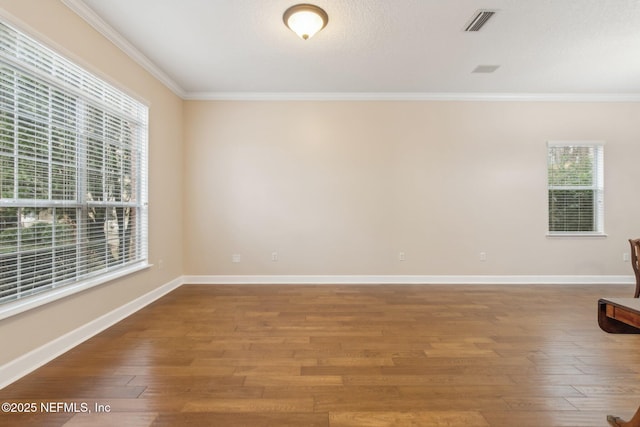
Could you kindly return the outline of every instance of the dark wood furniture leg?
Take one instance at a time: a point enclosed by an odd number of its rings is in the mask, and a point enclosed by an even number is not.
[[[631,247],[631,261],[634,272],[635,273],[636,283],[634,298],[638,298],[640,295],[640,239],[629,239]]]
[[[629,421],[625,421],[617,416],[609,415],[607,416],[607,420],[611,426],[618,427],[640,427],[640,406],[637,411]]]

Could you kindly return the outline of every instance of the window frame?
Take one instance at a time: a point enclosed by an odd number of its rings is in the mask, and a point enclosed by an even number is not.
[[[604,215],[605,208],[604,197],[604,153],[605,141],[599,140],[551,140],[547,142],[547,165],[546,169],[547,175],[547,237],[606,237]],[[578,191],[590,190],[594,192],[593,220],[594,230],[588,231],[551,231],[551,205],[549,201],[550,192],[555,190]],[[562,185],[551,185],[549,178],[551,166],[549,161],[551,149],[558,147],[577,147],[590,148],[594,150],[594,160],[592,168],[592,182],[590,186]]]
[[[107,199],[107,193],[102,194],[102,200],[87,199],[86,187],[89,162],[81,159],[74,159],[70,168],[74,171],[73,186],[74,197],[68,201],[67,187],[63,187],[65,196],[56,198],[51,188],[54,180],[51,153],[53,125],[49,121],[49,159],[40,163],[49,165],[47,198],[21,198],[19,192],[18,169],[14,166],[13,175],[15,184],[12,197],[0,198],[0,208],[14,208],[51,209],[53,213],[58,209],[76,210],[73,238],[78,248],[86,243],[80,240],[87,228],[81,209],[104,209],[104,227],[104,241],[110,238],[106,228],[109,209],[118,206],[134,216],[126,219],[132,246],[120,247],[121,262],[107,262],[96,272],[90,272],[86,255],[77,254],[71,272],[57,283],[53,272],[51,282],[36,282],[36,292],[19,295],[20,290],[15,291],[16,297],[10,300],[11,292],[0,299],[0,320],[26,311],[150,267],[148,255],[148,155],[149,109],[147,105],[53,49],[46,43],[18,27],[4,16],[0,15],[0,62],[4,74],[15,73],[15,93],[19,79],[27,78],[47,87],[50,101],[58,91],[66,95],[77,109],[93,109],[102,113],[104,120],[101,126],[107,126],[107,121],[116,118],[124,126],[135,134],[120,144],[106,141],[110,138],[106,133],[101,137],[103,146],[120,147],[127,151],[127,166],[114,166],[111,171],[121,172],[120,181],[130,178],[130,192],[127,200],[121,192],[120,199]],[[89,137],[84,132],[92,127],[82,122],[89,116],[85,112],[77,112],[73,118],[75,140],[64,138],[63,149],[75,152],[76,157],[86,156]],[[16,166],[21,158],[18,152],[22,140],[18,136],[19,118],[16,112],[13,118],[15,152],[11,155],[4,152],[3,159],[14,159]],[[37,249],[56,251],[56,218],[54,214],[51,227],[52,243]],[[18,235],[26,229],[20,211],[16,210],[16,228]],[[108,161],[104,156],[101,175],[103,181],[110,175]],[[22,253],[29,250],[19,246],[21,237],[17,237],[16,259],[20,259]],[[51,100],[48,112],[50,121],[56,110]],[[19,286],[20,267],[16,266],[15,287]],[[13,101],[18,112],[17,94]],[[9,84],[0,82],[3,87],[10,88]],[[55,255],[51,255],[51,263],[55,262]],[[31,161],[37,164],[35,156]],[[13,282],[9,281],[6,285],[11,286]]]

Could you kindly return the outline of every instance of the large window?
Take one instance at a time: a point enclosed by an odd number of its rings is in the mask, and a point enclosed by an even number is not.
[[[147,181],[146,177],[148,110],[145,106],[32,39],[0,22],[0,308],[36,295],[52,294],[88,286],[145,266],[147,258]]]
[[[549,231],[550,235],[577,234],[604,234],[603,169],[603,142],[562,142],[548,142],[548,199]]]

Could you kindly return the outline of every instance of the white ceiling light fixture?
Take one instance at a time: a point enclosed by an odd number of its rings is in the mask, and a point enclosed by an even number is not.
[[[283,20],[286,26],[303,39],[306,40],[310,38],[325,27],[328,22],[328,14],[321,8],[311,4],[297,4],[287,9],[283,15]]]

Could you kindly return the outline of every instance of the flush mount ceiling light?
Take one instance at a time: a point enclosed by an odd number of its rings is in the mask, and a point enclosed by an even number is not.
[[[309,4],[297,4],[287,9],[283,15],[283,20],[286,26],[303,39],[306,40],[310,38],[315,34],[326,26],[328,22],[328,15],[324,10],[317,6]]]

